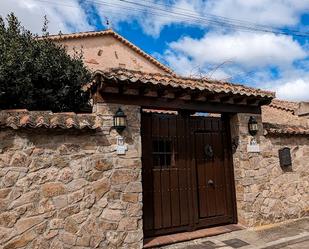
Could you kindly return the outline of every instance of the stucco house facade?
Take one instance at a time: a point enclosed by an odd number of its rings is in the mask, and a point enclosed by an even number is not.
[[[0,248],[139,248],[156,246],[158,236],[188,232],[193,239],[202,236],[201,230],[215,228],[219,231],[230,231],[236,228],[235,224],[250,227],[273,223],[309,215],[309,120],[307,104],[275,100],[275,93],[239,85],[211,80],[180,77],[171,70],[112,30],[98,32],[89,32],[49,37],[56,42],[63,44],[69,51],[82,47],[86,64],[93,72],[93,81],[86,85],[93,95],[93,112],[84,114],[66,113],[53,113],[48,111],[0,110]],[[122,132],[115,130],[115,115],[120,108],[125,115],[126,124]],[[201,112],[216,115],[201,116]]]

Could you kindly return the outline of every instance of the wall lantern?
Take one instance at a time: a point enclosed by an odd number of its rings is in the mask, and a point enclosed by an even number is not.
[[[257,134],[258,130],[258,124],[255,118],[251,116],[250,116],[248,124],[248,128],[250,135],[255,136]]]
[[[123,131],[126,127],[126,116],[120,107],[115,114],[114,117],[114,127],[117,131],[118,133],[122,133]]]

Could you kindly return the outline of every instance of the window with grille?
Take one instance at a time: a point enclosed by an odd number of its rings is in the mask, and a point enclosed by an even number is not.
[[[154,139],[153,142],[152,147],[153,145],[153,166],[157,168],[166,168],[170,167],[173,163],[173,150],[172,141],[169,139]]]

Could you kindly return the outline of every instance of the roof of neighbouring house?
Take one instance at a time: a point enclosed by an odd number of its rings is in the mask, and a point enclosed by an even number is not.
[[[298,108],[300,104],[299,102],[285,101],[283,100],[273,99],[271,103],[270,104],[266,106],[262,106],[262,118],[263,122],[287,125],[294,125],[298,126],[298,125],[306,127],[307,125],[309,128],[309,119],[305,117],[298,116],[296,113]]]
[[[273,99],[269,106],[280,110],[288,111],[294,113],[294,111],[298,108],[299,104],[298,102],[287,101],[285,100]]]
[[[147,73],[143,72],[119,68],[115,68],[107,71],[98,71],[94,72],[94,75],[100,76],[106,79],[112,80],[116,80],[118,82],[126,82],[130,84],[138,83],[161,86],[169,86],[173,88],[178,88],[194,90],[207,91],[215,93],[227,93],[244,96],[256,96],[271,99],[275,97],[275,92],[267,91],[238,84],[215,80],[211,80],[206,78],[194,78],[175,76],[166,74],[152,73]]]
[[[299,116],[297,115],[297,111],[300,105],[300,102],[295,102],[276,99],[273,99],[269,105],[262,106],[262,120],[267,134],[272,135],[277,135],[281,134],[288,135],[309,135],[309,119],[305,117]]]
[[[4,110],[0,111],[0,128],[10,128],[14,129],[27,128],[37,128],[60,129],[80,129],[78,130],[87,129],[93,130],[101,128],[102,123],[101,118],[94,114],[77,114],[72,112],[64,113],[54,113],[50,111],[29,111],[25,109],[18,109],[14,110]]]
[[[263,123],[263,126],[265,131],[265,135],[309,135],[309,128],[301,126],[286,125],[269,123]]]
[[[172,69],[163,64],[153,57],[145,52],[140,48],[136,46],[132,43],[114,31],[110,29],[106,29],[108,30],[100,31],[94,31],[84,32],[65,34],[54,35],[48,36],[48,39],[50,39],[54,41],[63,41],[73,39],[77,39],[95,37],[105,36],[109,35],[113,37],[139,54],[154,64],[158,67],[165,71],[166,73],[175,75],[175,74]],[[87,63],[97,64],[96,60],[90,59]]]

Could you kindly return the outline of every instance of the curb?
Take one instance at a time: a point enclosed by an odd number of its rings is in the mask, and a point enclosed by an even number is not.
[[[259,247],[255,249],[280,249],[285,246],[294,245],[292,244],[303,242],[309,240],[309,233],[307,232],[288,238],[286,238],[275,241],[269,243],[265,246],[263,247]]]

